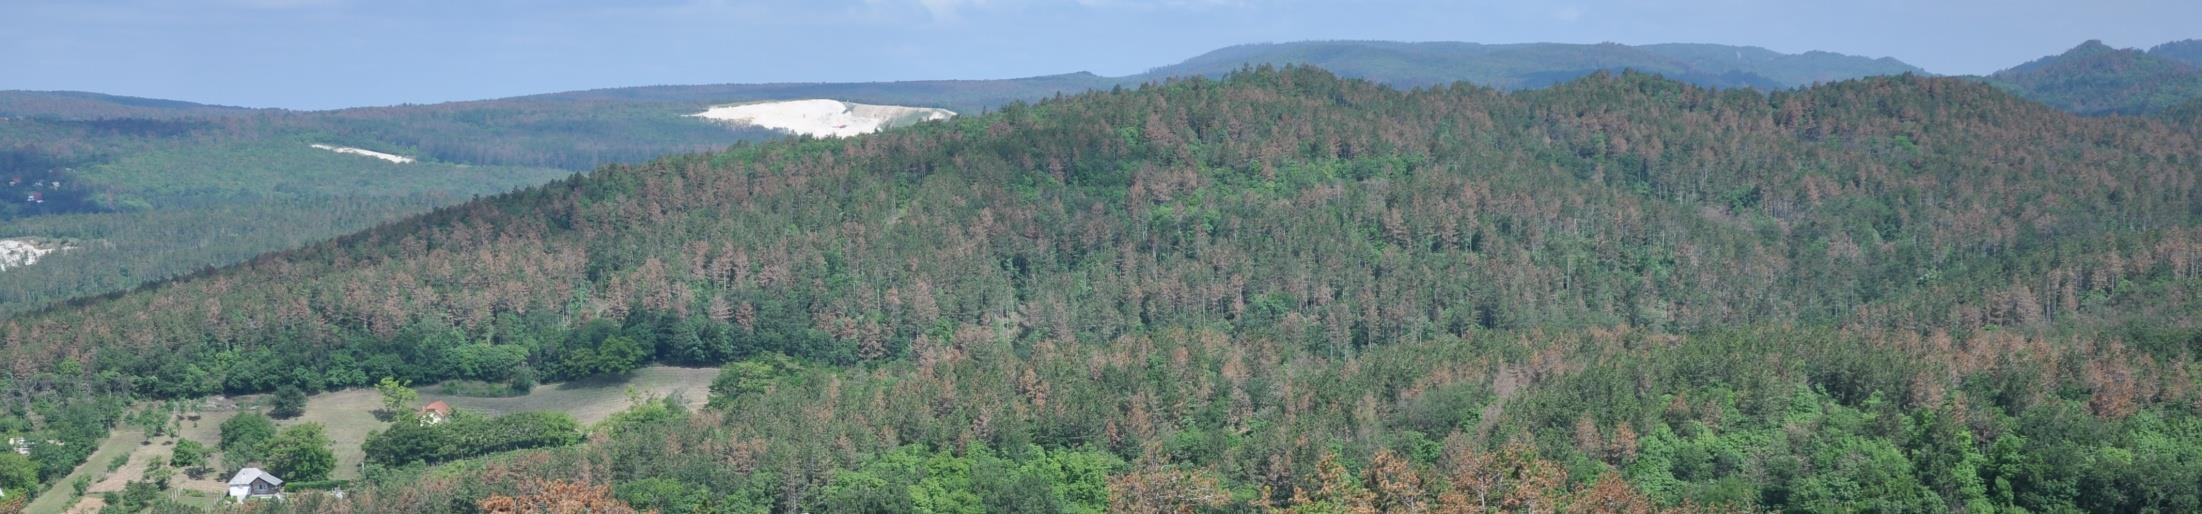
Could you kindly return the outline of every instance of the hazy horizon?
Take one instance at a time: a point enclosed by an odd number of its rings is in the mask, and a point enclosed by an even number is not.
[[[315,109],[479,99],[597,88],[676,84],[992,79],[1084,72],[1110,76],[1133,74],[1231,45],[1317,40],[1461,41],[1479,43],[1705,43],[1763,47],[1788,54],[1814,50],[1898,59],[1937,74],[1983,74],[2056,53],[2093,38],[2118,47],[2140,47],[2202,35],[2178,19],[2202,19],[2202,2],[2118,1],[2078,5],[2050,1],[1912,3],[1882,0],[1836,5],[1796,5],[1719,0],[1656,5],[1643,0],[1508,3],[1393,0],[1351,3],[1284,0],[832,0],[656,0],[616,3],[509,0],[451,5],[423,0],[372,3],[355,0],[16,0],[0,23],[0,89],[73,90],[240,106]],[[2165,21],[2136,26],[2134,19]]]

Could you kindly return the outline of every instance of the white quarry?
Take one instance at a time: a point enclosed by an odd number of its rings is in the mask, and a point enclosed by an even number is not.
[[[343,154],[349,154],[370,157],[401,164],[414,162],[415,158],[352,147],[346,147],[321,144],[310,144],[311,147]]]
[[[957,114],[952,111],[936,108],[864,104],[825,99],[806,99],[717,106],[691,116],[737,125],[753,126],[813,137],[849,137],[922,122],[949,119]]]
[[[43,244],[37,241],[29,239],[0,239],[0,271],[36,264],[42,257],[57,251],[67,250],[71,248],[55,244]]]

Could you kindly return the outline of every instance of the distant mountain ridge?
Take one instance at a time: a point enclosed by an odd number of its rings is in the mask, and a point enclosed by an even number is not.
[[[2197,67],[2202,67],[2202,39],[2190,39],[2180,41],[2168,42],[2151,48],[2148,53],[2155,56],[2178,60]]]
[[[1303,64],[1321,67],[1345,77],[1365,79],[1398,87],[1422,87],[1464,81],[1506,90],[1544,87],[1599,71],[1635,70],[1704,86],[1782,89],[1877,75],[1924,73],[1920,68],[1889,58],[1870,58],[1823,52],[1785,54],[1757,47],[1704,44],[1664,44],[1635,46],[1612,43],[1588,44],[1535,43],[1521,44],[1484,44],[1457,42],[1315,41],[1240,45],[1205,53],[1177,64],[1157,68],[1140,76],[1149,78],[1194,75],[1215,76],[1254,64]]]
[[[46,91],[0,90],[0,117],[39,117],[67,119],[134,118],[159,119],[239,115],[252,113],[256,109],[203,104],[185,101],[136,97],[77,91]]]
[[[363,110],[460,109],[491,104],[585,102],[662,103],[714,102],[819,97],[874,103],[922,104],[960,110],[978,110],[1016,101],[1193,75],[1215,76],[1262,64],[1308,64],[1342,75],[1406,88],[1464,81],[1505,90],[1548,86],[1595,72],[1633,70],[1706,86],[1789,88],[1877,75],[1926,72],[1891,57],[1872,58],[1820,51],[1788,54],[1753,46],[1682,43],[1644,45],[1543,43],[1487,44],[1461,42],[1308,41],[1236,45],[1215,50],[1141,73],[1117,77],[1078,72],[1009,79],[750,83],[636,86],[544,93],[491,99],[389,106],[365,106],[309,112],[355,112]],[[47,117],[174,117],[180,115],[241,114],[269,110],[75,91],[0,90],[0,116]]]
[[[2071,112],[2090,115],[2115,114],[2144,114],[2164,111],[2202,96],[2202,41],[2190,40],[2164,44],[2148,50],[2114,48],[2098,40],[2091,40],[2060,54],[2041,58],[1986,76],[1989,82],[2025,97]]]
[[[880,82],[806,82],[639,86],[550,93],[464,103],[505,102],[549,103],[568,102],[703,103],[821,98],[868,103],[918,105],[945,108],[961,112],[982,110],[1019,100],[1032,100],[1137,82],[1132,77],[1110,78],[1087,72],[1077,72],[1021,78],[982,80],[927,80]]]

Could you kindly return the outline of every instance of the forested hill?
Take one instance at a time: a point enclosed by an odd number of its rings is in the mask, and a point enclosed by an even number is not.
[[[182,101],[120,96],[86,92],[66,91],[34,91],[0,90],[0,117],[29,117],[72,120],[87,120],[129,118],[154,119],[196,118],[234,116],[253,113],[254,109],[208,105]]]
[[[2114,48],[2097,41],[2088,41],[2064,53],[2035,60],[1988,76],[1989,81],[2023,96],[2063,109],[2082,114],[2143,114],[2159,112],[2202,97],[2202,53],[2193,49],[2200,43],[2191,40],[2164,44],[2147,51]]]
[[[66,299],[108,293],[362,229],[404,215],[613,163],[635,163],[674,153],[719,150],[732,143],[785,137],[778,131],[736,128],[688,116],[725,103],[820,98],[890,105],[942,107],[965,113],[983,112],[1007,103],[1123,87],[1190,74],[1219,75],[1255,63],[1317,63],[1345,74],[1405,87],[1467,81],[1510,88],[1548,85],[1600,70],[1637,69],[1704,84],[1774,89],[1816,81],[1912,70],[1898,63],[1817,52],[1795,55],[1724,45],[1505,45],[1317,42],[1229,48],[1147,73],[1118,77],[1079,73],[995,80],[943,80],[855,83],[792,83],[630,87],[422,105],[381,106],[309,112],[240,108],[76,92],[0,91],[0,240],[38,240],[72,248],[0,275],[0,318]],[[347,146],[415,160],[402,164],[319,149],[311,145]]]
[[[1343,75],[1404,88],[1433,86],[1462,81],[1504,89],[1538,88],[1563,82],[1595,72],[1633,70],[1709,87],[1745,87],[1774,90],[1869,76],[1920,73],[1920,69],[1891,58],[1878,59],[1823,52],[1784,54],[1762,48],[1711,44],[1666,44],[1650,45],[1533,43],[1523,44],[1484,44],[1457,42],[1310,41],[1285,43],[1239,45],[1212,51],[1173,65],[1157,68],[1142,76],[1151,79],[1199,75],[1218,76],[1252,65],[1313,65]]]
[[[1185,507],[1566,504],[1738,505],[1779,510],[2202,509],[2202,384],[2197,384],[2196,268],[2202,261],[2196,133],[2145,119],[2075,117],[1971,81],[1903,76],[1850,81],[1786,92],[1707,89],[1641,74],[1596,74],[1547,89],[1509,93],[1466,85],[1404,92],[1303,67],[1081,95],[846,140],[777,142],[620,167],[462,205],[222,271],[0,324],[14,399],[123,390],[158,397],[363,386],[378,378],[503,380],[525,369],[556,379],[623,371],[648,361],[708,365],[783,353],[814,371],[713,400],[726,408],[623,427],[590,446],[483,463],[465,476],[428,474],[354,491],[355,510],[444,510],[556,480],[615,481],[625,502],[684,513],[705,506],[841,512],[938,500],[918,483],[1006,512],[1027,501],[1153,513]]]
[[[2149,49],[2148,53],[2155,56],[2177,60],[2195,66],[2202,67],[2202,39],[2189,39],[2164,43]]]

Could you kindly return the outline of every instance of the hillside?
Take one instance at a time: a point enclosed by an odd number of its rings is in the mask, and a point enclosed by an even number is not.
[[[0,239],[38,238],[75,241],[83,250],[0,271],[0,318],[71,297],[111,292],[355,231],[430,208],[541,183],[571,174],[571,170],[531,165],[511,166],[430,158],[399,162],[362,153],[360,146],[410,153],[418,151],[353,135],[350,129],[323,122],[300,122],[294,113],[258,111],[215,115],[174,113],[170,117],[69,119],[58,117],[0,119]],[[320,148],[354,148],[350,154]]]
[[[0,238],[78,239],[101,248],[0,273],[0,318],[72,298],[109,293],[346,233],[480,195],[533,185],[606,164],[642,162],[665,154],[719,150],[732,143],[784,138],[779,130],[705,122],[691,115],[716,107],[765,101],[812,99],[977,113],[1018,102],[1197,75],[1215,76],[1259,63],[1307,62],[1400,87],[1438,85],[1463,80],[1501,88],[1542,87],[1600,70],[1636,69],[1703,84],[1776,89],[1819,81],[1915,70],[1900,63],[1819,53],[1787,55],[1756,48],[1712,45],[1481,45],[1462,43],[1313,42],[1232,47],[1143,74],[1113,78],[1081,73],[1001,80],[948,80],[863,83],[802,83],[632,87],[437,104],[372,107],[311,112],[239,108],[75,92],[0,91]],[[334,155],[314,145],[356,150]]]
[[[1595,45],[1544,43],[1497,45],[1451,42],[1318,41],[1230,46],[1146,73],[1143,77],[1216,76],[1251,65],[1314,65],[1350,78],[1363,79],[1399,87],[1428,87],[1462,81],[1504,89],[1540,88],[1599,71],[1634,70],[1706,86],[1780,89],[1868,76],[1917,73],[1921,70],[1889,58],[1873,59],[1822,52],[1791,55],[1754,47],[1701,44],[1675,44],[1632,46],[1608,43]]]
[[[1890,57],[1871,58],[1816,50],[1795,54],[1786,54],[1758,47],[1726,45],[1674,43],[1645,45],[1639,47],[1653,53],[1681,61],[1697,70],[1746,73],[1762,76],[1788,87],[1798,87],[1870,76],[1907,74],[1927,74],[1924,70]]]
[[[2112,48],[2098,41],[2089,41],[2062,54],[2046,57],[1989,75],[1990,82],[2022,96],[2079,114],[2142,114],[2162,111],[2193,99],[2202,98],[2202,72],[2178,44],[2168,44],[2153,51]]]
[[[849,139],[775,142],[616,167],[458,206],[209,274],[3,323],[11,398],[80,397],[118,390],[154,397],[361,386],[378,378],[502,380],[523,366],[557,380],[658,363],[704,366],[784,353],[810,369],[716,400],[722,408],[639,420],[580,448],[524,453],[394,477],[338,500],[304,496],[282,508],[431,512],[563,481],[600,485],[623,503],[664,510],[896,511],[945,498],[993,511],[1249,509],[1274,502],[1313,509],[1469,508],[1486,501],[1830,511],[1884,510],[2177,511],[2201,508],[2202,423],[2193,313],[2202,245],[2197,135],[2144,119],[2075,117],[1970,81],[1909,76],[1858,80],[1777,93],[1708,89],[1644,75],[1595,74],[1534,92],[1462,87],[1406,92],[1299,67],[1083,95]]]
[[[2190,39],[2179,41],[2169,42],[2153,47],[2148,51],[2149,55],[2180,61],[2192,66],[2202,67],[2202,39]]]
[[[0,318],[78,297],[105,294],[340,235],[477,196],[538,184],[604,164],[643,161],[670,153],[716,150],[733,143],[786,137],[777,130],[712,123],[687,116],[714,106],[751,101],[820,97],[982,110],[1005,103],[1116,85],[1118,81],[1082,74],[1013,80],[641,87],[477,101],[304,112],[234,108],[77,92],[0,91],[0,238],[74,239],[99,248],[0,272]],[[356,149],[417,160],[408,164],[329,152],[314,145]]]
[[[39,118],[73,120],[90,120],[123,118],[162,119],[238,116],[253,113],[252,109],[201,104],[184,101],[131,97],[72,91],[30,91],[8,90],[0,92],[0,118]]]
[[[979,112],[1017,100],[1030,101],[1119,85],[1137,85],[1133,77],[1105,77],[1083,72],[1035,77],[992,80],[935,80],[859,83],[783,83],[647,86],[555,93],[512,98],[507,101],[539,103],[588,102],[597,103],[666,103],[683,104],[824,98],[865,103],[941,107],[960,112]]]

